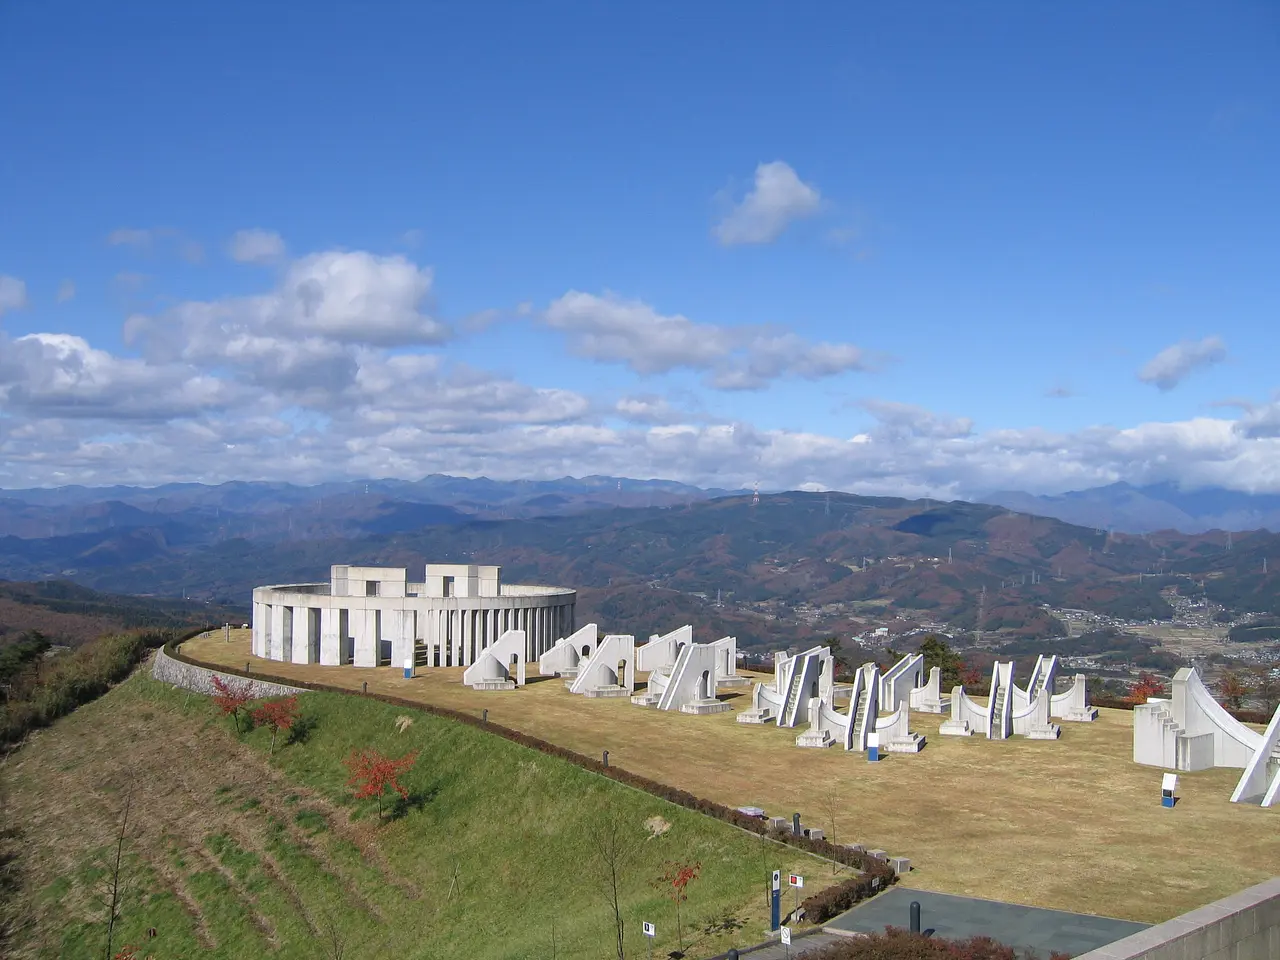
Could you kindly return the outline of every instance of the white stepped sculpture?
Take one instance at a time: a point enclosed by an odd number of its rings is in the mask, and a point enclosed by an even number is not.
[[[816,647],[793,656],[782,653],[775,654],[775,676],[773,684],[757,683],[753,690],[753,704],[751,708],[738,714],[737,721],[747,723],[766,723],[772,721],[778,726],[794,727],[809,720],[809,702],[816,697],[830,701],[834,686],[834,658],[827,647]]]
[[[678,657],[680,648],[693,642],[693,629],[691,625],[684,625],[664,635],[652,635],[647,643],[637,647],[635,651],[636,659],[636,669],[641,672],[651,672],[657,670],[669,669],[674,666]]]
[[[1015,697],[1013,693],[1017,689],[1013,682],[1014,665],[1011,661],[993,665],[990,696],[985,707],[972,700],[960,685],[954,688],[951,695],[951,718],[940,725],[939,734],[966,736],[978,731],[984,732],[989,739],[1006,739],[1015,734],[1034,739],[1058,739],[1061,731],[1057,725],[1049,722],[1050,696],[1047,689],[1040,687],[1036,699],[1015,711]]]
[[[924,658],[921,654],[905,655],[892,667],[880,676],[879,685],[879,700],[881,709],[894,712],[904,701],[909,707],[913,690],[924,686]]]
[[[644,692],[631,698],[632,703],[645,707],[657,706],[670,679],[671,673],[683,648],[692,644],[693,629],[691,625],[684,625],[664,635],[652,635],[647,643],[636,648],[636,670],[648,673],[646,688]]]
[[[599,644],[597,623],[589,623],[568,636],[559,640],[539,658],[539,673],[544,676],[557,675],[567,678],[576,677],[580,660],[592,656]]]
[[[846,750],[866,751],[868,747],[869,736],[873,731],[879,734],[880,746],[890,752],[917,753],[924,747],[924,738],[909,731],[909,706],[904,698],[889,715],[880,716],[882,678],[876,663],[866,663],[855,673],[848,713],[840,712],[831,700],[820,697],[811,699],[809,710],[810,728],[796,738],[797,747],[824,747],[839,745]]]
[[[1075,675],[1072,687],[1063,693],[1055,693],[1058,664],[1057,656],[1041,656],[1037,658],[1026,691],[1014,685],[1015,708],[1021,710],[1030,705],[1041,690],[1047,691],[1050,697],[1050,717],[1071,722],[1090,722],[1097,719],[1098,713],[1096,709],[1088,706],[1087,693],[1087,680],[1083,674]]]
[[[1170,699],[1152,698],[1134,708],[1134,761],[1141,764],[1191,772],[1214,767],[1248,768],[1263,746],[1263,735],[1250,729],[1230,715],[1216,700],[1193,668],[1182,668],[1174,675]]]
[[[910,708],[919,712],[939,714],[946,712],[950,709],[951,702],[949,697],[942,694],[941,689],[941,669],[935,666],[930,668],[928,681],[924,686],[913,689],[910,693]]]
[[[634,637],[630,635],[606,635],[590,658],[579,661],[579,671],[570,688],[570,692],[590,697],[615,697],[630,696],[634,689],[635,657]]]
[[[1280,803],[1280,707],[1278,707],[1245,768],[1231,796],[1231,801],[1241,803],[1255,803],[1266,808]]]
[[[463,683],[477,690],[509,690],[525,684],[525,667],[526,635],[524,630],[507,630],[497,640],[484,650],[479,658],[464,671]],[[512,679],[512,668],[517,676]]]
[[[712,643],[717,652],[716,663],[716,678],[717,686],[724,687],[738,687],[751,685],[751,678],[737,675],[737,652],[736,637],[726,636]]]
[[[716,700],[716,668],[719,651],[715,644],[691,644],[683,645],[657,705],[658,710],[679,710],[686,713],[701,714],[724,712],[732,709],[732,705]]]

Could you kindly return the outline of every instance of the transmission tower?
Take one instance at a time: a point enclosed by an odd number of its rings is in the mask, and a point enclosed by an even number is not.
[[[760,500],[759,493],[759,483],[758,481],[754,483],[753,488],[752,506],[758,505]]]

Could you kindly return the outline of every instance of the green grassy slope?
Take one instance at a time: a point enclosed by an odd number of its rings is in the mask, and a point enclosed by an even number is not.
[[[828,879],[830,867],[731,828],[470,727],[354,697],[309,692],[300,701],[315,726],[305,742],[279,747],[268,760],[266,729],[237,738],[209,701],[137,676],[33,738],[8,764],[10,818],[22,832],[26,928],[20,932],[14,957],[102,957],[105,911],[97,904],[123,798],[131,782],[133,821],[125,855],[130,879],[116,944],[138,943],[157,958],[333,957],[339,941],[345,958],[598,958],[612,955],[613,924],[595,872],[601,858],[589,835],[605,818],[618,816],[638,850],[622,875],[628,956],[644,956],[641,919],[657,923],[661,953],[675,948],[675,907],[652,885],[667,860],[702,861],[702,878],[692,885],[683,914],[689,956],[706,956],[729,944],[725,937],[701,932],[710,922],[729,917],[748,925],[731,938],[741,945],[763,936],[764,872],[777,867]],[[404,780],[412,796],[398,816],[379,825],[373,801],[350,801],[342,759],[366,744],[393,756],[420,750],[416,768]]]

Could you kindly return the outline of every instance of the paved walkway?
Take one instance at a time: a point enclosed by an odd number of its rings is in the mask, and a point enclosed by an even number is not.
[[[744,960],[784,960],[788,957],[792,958],[801,957],[833,943],[844,941],[848,938],[826,933],[818,933],[796,939],[790,947],[789,955],[785,947],[779,943],[743,955]]]
[[[1031,949],[1044,957],[1055,951],[1077,956],[1145,929],[1148,925],[1129,921],[1025,906],[1016,904],[895,887],[828,922],[827,927],[859,932],[880,932],[888,925],[909,928],[910,904],[913,899],[921,904],[921,927],[926,931],[933,929],[939,938],[962,939],[984,934],[1018,950]]]

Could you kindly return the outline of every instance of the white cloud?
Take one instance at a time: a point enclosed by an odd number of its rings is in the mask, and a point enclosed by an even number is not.
[[[65,334],[35,333],[12,340],[0,340],[0,394],[7,409],[47,416],[102,419],[148,418],[165,420],[218,409],[231,401],[238,392],[227,383],[184,366],[155,367],[140,360],[117,357],[105,351],[94,349],[80,337]]]
[[[817,213],[821,205],[821,196],[817,188],[801,181],[794,170],[782,160],[757,165],[753,186],[714,229],[715,236],[725,245],[769,243],[777,239],[791,222]]]
[[[680,368],[707,371],[707,384],[722,390],[760,389],[775,379],[791,377],[813,380],[867,367],[864,355],[857,347],[847,344],[811,343],[798,336],[758,326],[734,327],[697,323],[681,315],[663,315],[642,301],[624,299],[610,293],[600,296],[574,290],[555,300],[541,317],[543,323],[566,334],[571,352],[591,360],[622,363],[641,375],[663,374]]]
[[[281,236],[274,232],[255,228],[242,230],[234,234],[228,244],[228,255],[237,262],[262,264],[275,262],[284,256],[286,246]]]
[[[76,285],[71,279],[64,279],[59,286],[56,295],[56,302],[61,303],[68,302],[74,298],[76,294]]]
[[[1193,372],[1221,363],[1227,356],[1225,345],[1218,336],[1210,336],[1198,341],[1184,340],[1165,348],[1143,366],[1137,375],[1141,381],[1155,386],[1162,391],[1172,390]]]
[[[146,229],[130,228],[118,228],[110,233],[107,238],[107,243],[112,246],[149,247],[152,243],[154,231]]]
[[[19,278],[7,275],[0,275],[0,316],[7,312],[24,308],[27,304],[27,292],[25,282]]]
[[[106,238],[109,246],[128,246],[140,251],[149,252],[161,246],[167,247],[189,262],[198,263],[202,261],[204,256],[203,246],[198,242],[186,236],[179,230],[168,227],[144,228],[134,228],[124,227],[112,231]]]
[[[839,434],[811,429],[772,429],[715,415],[724,395],[711,394],[712,413],[701,412],[697,398],[658,389],[605,399],[559,386],[540,386],[457,363],[435,347],[449,331],[426,311],[432,273],[401,258],[329,252],[287,263],[269,289],[259,295],[178,304],[162,313],[129,317],[124,332],[141,356],[110,352],[64,332],[0,339],[0,486],[183,480],[279,479],[303,482],[370,476],[418,477],[433,472],[502,478],[600,474],[665,477],[709,486],[832,489],[874,494],[957,497],[997,488],[1053,492],[1115,482],[1176,482],[1280,492],[1280,402],[1240,404],[1230,415],[1063,432],[1040,429],[977,429],[971,419],[890,400],[865,400],[859,406],[874,422]],[[647,373],[692,368],[723,388],[748,386],[784,377],[821,377],[862,364],[861,353],[849,345],[812,343],[788,331],[702,324],[677,315],[661,315],[643,303],[570,292],[538,319],[565,334],[573,350]],[[16,286],[0,284],[11,307]]]

